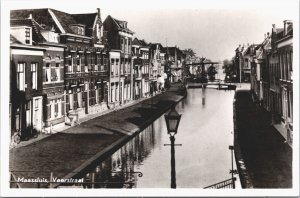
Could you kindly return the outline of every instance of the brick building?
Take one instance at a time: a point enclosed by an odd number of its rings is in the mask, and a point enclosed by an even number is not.
[[[34,45],[37,34],[36,35],[32,26],[32,19],[22,20],[22,26],[11,24],[10,47],[11,62],[10,69],[10,101],[11,105],[10,109],[11,115],[11,134],[12,136],[18,132],[20,132],[22,138],[27,139],[31,137],[36,132],[42,130],[43,124],[42,115],[43,117],[43,103],[42,82],[43,60],[45,48]]]
[[[111,108],[124,104],[132,100],[133,86],[132,66],[131,47],[132,43],[132,39],[134,32],[130,30],[127,26],[127,21],[118,20],[109,15],[108,15],[103,24],[104,30],[107,31],[107,37],[109,49],[109,60],[110,64],[109,73],[109,93],[108,91],[109,104]]]

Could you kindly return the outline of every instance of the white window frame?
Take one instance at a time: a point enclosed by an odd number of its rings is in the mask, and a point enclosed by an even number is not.
[[[37,70],[38,64],[36,63],[31,63],[31,67],[32,79],[32,89],[37,89]]]
[[[17,68],[17,86],[20,91],[25,91],[25,63],[18,63]]]

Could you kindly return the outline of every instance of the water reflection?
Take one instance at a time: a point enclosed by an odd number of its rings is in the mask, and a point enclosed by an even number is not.
[[[223,91],[211,89],[189,89],[186,98],[176,106],[176,109],[182,116],[176,137],[176,143],[183,145],[176,148],[176,182],[177,188],[201,188],[230,178],[229,170],[231,167],[231,157],[227,146],[233,144],[233,134],[230,133],[233,127],[233,115],[232,104],[234,91]],[[167,132],[165,121],[163,115],[152,124],[105,160],[97,164],[84,177],[85,182],[98,182],[93,184],[89,183],[81,186],[87,188],[170,188],[170,174],[171,170],[170,163],[171,159],[170,152],[170,148],[162,145],[170,143],[169,136]],[[142,172],[143,176],[139,178],[138,174],[132,172]]]
[[[127,143],[114,153],[107,159],[99,164],[93,169],[88,172],[83,179],[86,184],[82,185],[76,185],[86,188],[132,188],[136,187],[137,177],[143,175],[139,175],[139,172],[134,172],[139,170],[139,166],[143,165],[144,159],[148,157],[155,145],[155,132],[153,124],[148,126],[144,131],[140,133],[134,138]]]

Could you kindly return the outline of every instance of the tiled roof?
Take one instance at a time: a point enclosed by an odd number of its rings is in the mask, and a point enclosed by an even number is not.
[[[118,27],[118,28],[122,30],[130,33],[134,33],[134,32],[130,30],[127,26],[127,21],[123,21],[110,16],[111,15],[109,15],[116,23]]]
[[[132,45],[137,45],[141,47],[147,47],[148,48],[149,47],[145,40],[140,40],[136,38],[132,41]]]
[[[33,19],[37,21],[37,23],[41,25],[45,25],[44,29],[50,30],[54,26],[56,31],[61,32],[51,15],[51,11],[52,12],[65,32],[68,33],[74,34],[73,30],[70,27],[70,25],[79,24],[85,25],[87,36],[91,36],[92,32],[91,28],[93,27],[94,22],[97,15],[97,13],[77,14],[71,14],[60,11],[53,9],[27,9],[25,10],[15,10],[11,11],[11,19],[23,19],[28,18],[30,14],[32,15]]]
[[[38,23],[38,24],[43,25],[46,30],[50,30],[53,27],[55,27],[57,31],[58,29],[53,19],[48,10],[49,9],[28,9],[24,10],[12,10],[10,14],[11,19],[27,19],[31,13],[33,19]]]

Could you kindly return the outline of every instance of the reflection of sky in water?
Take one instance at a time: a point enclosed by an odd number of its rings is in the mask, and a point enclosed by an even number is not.
[[[182,116],[175,142],[183,146],[175,146],[177,188],[186,187],[201,188],[230,178],[229,169],[231,168],[230,153],[228,146],[233,144],[233,136],[231,132],[233,129],[233,113],[232,106],[234,91],[220,91],[212,89],[207,89],[203,92],[202,89],[190,89],[186,99],[177,105],[177,110]],[[162,116],[142,132],[117,151],[108,159],[98,165],[94,170],[95,181],[100,182],[121,182],[114,186],[104,185],[98,185],[98,187],[127,187],[150,188],[170,188],[170,182],[171,168],[170,159],[170,146],[162,145],[170,143],[166,128],[164,117]],[[143,177],[139,177],[135,174],[121,173],[119,172],[131,172],[134,171],[139,171],[143,173]],[[127,184],[123,185],[122,182],[137,181],[134,185]],[[203,104],[203,98],[205,98],[205,104]],[[91,174],[89,174],[88,178],[92,178]],[[116,172],[120,173],[111,173],[111,171]]]

